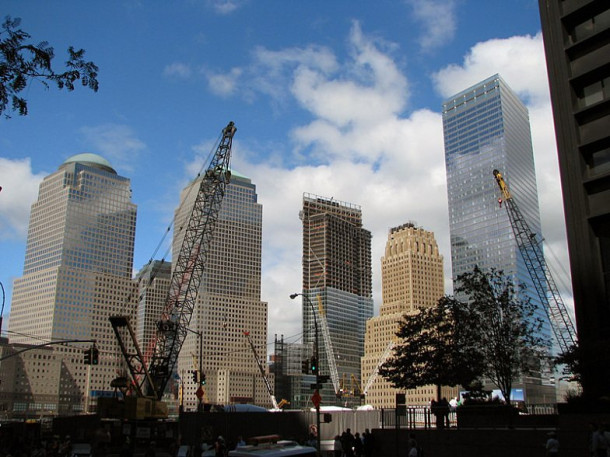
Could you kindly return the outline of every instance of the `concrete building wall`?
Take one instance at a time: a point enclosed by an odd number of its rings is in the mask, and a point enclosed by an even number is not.
[[[41,365],[36,373],[44,373],[49,378],[47,388],[55,392],[55,410],[59,411],[66,402],[71,404],[70,411],[92,406],[91,397],[110,391],[110,384],[122,362],[117,342],[108,319],[110,315],[120,314],[134,316],[136,294],[131,280],[136,217],[136,207],[131,201],[130,180],[118,175],[106,160],[94,154],[79,154],[68,159],[41,183],[37,200],[32,206],[29,225],[23,276],[15,281],[10,321],[11,344],[38,344],[42,341],[79,340],[88,342],[65,347],[55,345],[52,350],[56,364]],[[94,339],[100,353],[100,364],[93,367],[83,365],[83,350],[91,345]],[[23,360],[30,360],[27,354]],[[60,367],[58,377],[56,366]]]
[[[191,321],[192,332],[188,334],[179,357],[177,372],[184,380],[184,404],[186,409],[194,409],[198,401],[195,395],[196,386],[188,372],[198,368],[200,352],[199,347],[199,334],[203,335],[202,350],[202,360],[203,370],[206,375],[206,396],[211,403],[224,404],[246,401],[264,406],[271,406],[271,402],[255,359],[244,332],[249,332],[258,355],[266,370],[267,352],[267,303],[261,300],[262,207],[257,201],[256,187],[249,178],[233,173],[225,194],[212,240],[199,293]],[[181,227],[190,213],[200,182],[196,179],[182,191],[180,207],[176,210],[176,227]],[[173,254],[177,256],[184,234],[174,233]]]
[[[429,405],[431,399],[436,397],[436,387],[429,386],[403,391],[393,388],[389,382],[375,374],[378,365],[391,355],[390,349],[392,344],[397,343],[395,335],[399,328],[400,321],[421,308],[434,306],[444,293],[443,259],[433,234],[412,223],[407,223],[389,231],[382,263],[382,292],[383,302],[380,307],[380,315],[367,320],[365,342],[365,354],[362,358],[361,363],[363,385],[366,395],[366,402],[377,408],[391,408],[396,406],[396,394],[401,392],[406,394],[406,400],[408,405]],[[442,394],[448,398],[455,396],[456,389],[443,388]]]

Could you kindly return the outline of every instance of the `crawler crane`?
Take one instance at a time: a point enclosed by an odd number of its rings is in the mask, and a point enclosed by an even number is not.
[[[237,128],[231,121],[222,131],[222,138],[201,181],[190,216],[185,223],[184,236],[178,257],[174,264],[169,291],[161,318],[157,324],[156,343],[150,356],[143,356],[127,316],[111,316],[110,320],[131,376],[132,387],[135,391],[137,418],[153,418],[167,416],[167,408],[161,400],[167,384],[176,365],[179,353],[186,338],[201,282],[206,265],[211,243],[225,191],[230,179],[230,163],[232,140]],[[125,340],[132,341],[127,345]]]
[[[502,175],[498,170],[493,170],[493,174],[500,189],[518,247],[532,279],[539,297],[549,318],[550,324],[561,352],[565,352],[576,345],[576,332],[570,316],[557,288],[556,284],[546,263],[541,246],[541,241],[530,228],[514,200]]]

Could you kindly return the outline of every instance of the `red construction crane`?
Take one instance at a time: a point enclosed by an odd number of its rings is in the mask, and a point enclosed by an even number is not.
[[[230,163],[232,140],[237,128],[231,121],[222,131],[222,138],[201,181],[190,216],[186,222],[184,237],[178,257],[175,261],[168,294],[162,316],[157,324],[156,344],[149,358],[143,356],[128,318],[124,316],[111,316],[110,320],[127,364],[137,398],[153,401],[153,416],[162,416],[164,407],[160,401],[177,362],[178,356],[187,335],[200,285],[206,265],[212,238],[227,185],[230,180]],[[125,343],[124,339],[131,340],[129,348]]]

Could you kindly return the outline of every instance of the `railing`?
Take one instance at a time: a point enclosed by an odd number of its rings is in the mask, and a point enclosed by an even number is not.
[[[381,409],[381,428],[398,428],[421,429],[446,428],[452,428],[457,427],[457,415],[454,410],[450,411],[446,417],[438,417],[433,414],[429,406],[407,406],[394,409]],[[519,408],[522,415],[533,416],[550,416],[558,414],[557,408],[557,404],[526,404]],[[528,423],[528,421],[523,422]]]

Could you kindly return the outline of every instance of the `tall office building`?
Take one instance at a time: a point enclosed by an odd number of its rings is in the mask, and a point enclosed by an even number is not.
[[[412,223],[407,223],[397,227],[390,229],[384,255],[381,260],[382,266],[382,302],[379,315],[368,320],[366,324],[365,353],[362,359],[362,379],[367,403],[377,408],[394,408],[396,404],[396,393],[405,393],[407,405],[430,405],[430,398],[437,398],[436,386],[427,386],[402,392],[392,387],[391,383],[376,374],[379,365],[391,355],[391,350],[396,339],[395,335],[403,318],[414,313],[419,309],[434,306],[444,294],[443,257],[439,254],[438,246],[433,234]],[[457,389],[444,387],[441,394],[447,398],[456,397]]]
[[[610,395],[610,136],[608,127],[610,120],[610,2],[591,0],[540,0],[541,21],[546,54],[558,150],[560,172],[564,198],[564,204],[579,344],[587,356],[584,361],[583,386],[586,395],[595,398]]]
[[[32,206],[27,241],[23,276],[15,281],[10,320],[11,342],[25,344],[39,344],[41,340],[95,340],[99,350],[99,365],[93,367],[83,365],[83,351],[90,343],[65,347],[55,346],[54,351],[61,355],[61,376],[50,378],[58,397],[54,409],[59,413],[77,412],[91,403],[91,398],[111,391],[110,383],[116,376],[116,370],[120,365],[118,345],[108,319],[112,314],[130,314],[134,308],[136,294],[132,277],[133,256],[136,220],[136,207],[131,201],[130,179],[119,176],[105,158],[89,153],[74,156],[66,160],[56,172],[46,177],[40,185],[38,199]]]
[[[271,406],[271,401],[255,359],[244,332],[248,332],[260,360],[266,365],[267,355],[267,303],[261,300],[262,205],[258,203],[255,184],[248,178],[233,171],[222,202],[205,268],[188,335],[178,360],[178,373],[184,380],[184,405],[186,409],[193,409],[198,401],[195,395],[196,386],[189,372],[198,369],[200,355],[206,379],[204,403],[227,405],[237,403],[252,403],[264,406]],[[176,211],[176,227],[182,227],[192,208],[200,182],[197,178],[182,191],[180,207]],[[173,256],[177,257],[184,233],[174,233]],[[200,334],[204,340],[199,341]]]
[[[484,270],[496,268],[515,278],[516,283],[526,286],[525,294],[538,306],[537,315],[546,322],[541,335],[548,341],[551,337],[549,324],[528,271],[516,244],[506,210],[498,203],[499,191],[492,172],[495,168],[502,172],[521,211],[534,233],[540,233],[540,222],[535,171],[528,112],[525,106],[499,75],[495,75],[451,97],[443,103],[442,109],[449,208],[452,268],[454,280],[462,273],[471,272],[476,264]],[[550,375],[525,377],[517,388],[526,387],[527,402],[550,402],[555,398]]]
[[[332,350],[334,354],[338,378],[346,384],[360,384],[360,359],[364,352],[364,338],[366,322],[373,314],[371,256],[371,233],[362,227],[362,214],[359,206],[305,193],[303,197],[303,208],[300,214],[303,226],[303,329],[304,344],[313,347],[316,327],[313,312],[315,306],[316,319],[326,319]],[[327,355],[329,351],[323,335],[319,335],[320,374],[330,374]],[[328,386],[322,392],[325,404],[331,404],[336,399],[332,387]],[[323,322],[318,322],[319,331],[323,332]],[[320,305],[323,313],[319,314]]]
[[[135,332],[138,343],[141,349],[146,352],[150,347],[156,343],[156,339],[157,325],[165,308],[171,281],[171,262],[155,260],[150,262],[141,269],[136,276],[139,291]]]

